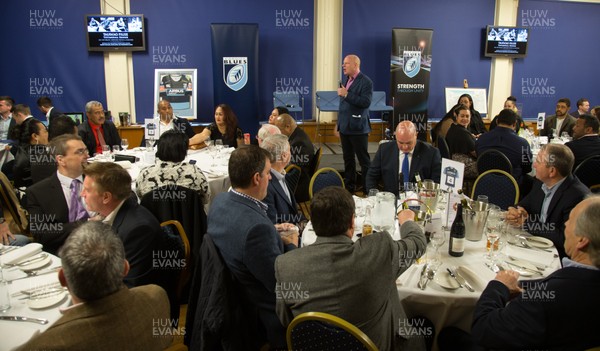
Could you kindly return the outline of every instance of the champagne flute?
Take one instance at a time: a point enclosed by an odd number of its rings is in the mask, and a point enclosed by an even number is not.
[[[121,146],[123,151],[127,151],[128,149],[129,144],[128,139],[124,138],[121,141]]]

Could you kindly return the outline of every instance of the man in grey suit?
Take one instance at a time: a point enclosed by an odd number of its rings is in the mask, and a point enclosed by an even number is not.
[[[328,187],[317,193],[311,203],[312,222],[317,238],[314,244],[278,257],[275,263],[275,273],[277,280],[277,315],[286,327],[294,317],[302,313],[315,311],[329,313],[344,319],[364,331],[381,350],[402,348],[413,351],[415,345],[406,345],[418,341],[414,339],[408,340],[399,335],[401,324],[407,324],[407,319],[400,302],[395,281],[425,249],[426,239],[421,229],[413,222],[414,212],[405,209],[398,214],[402,239],[395,242],[387,232],[379,232],[362,238],[355,244],[352,240],[355,225],[354,214],[355,207],[353,197],[341,187]]]
[[[367,190],[377,187],[378,182],[382,181],[385,191],[391,192],[397,195],[399,190],[399,183],[411,182],[415,182],[415,174],[419,173],[421,179],[430,179],[439,183],[441,168],[441,157],[438,149],[428,144],[417,139],[418,134],[415,125],[410,121],[401,121],[396,128],[396,143],[390,142],[381,144],[372,162],[366,177],[366,182]],[[401,174],[403,179],[399,178]]]
[[[547,136],[552,139],[554,130],[556,137],[561,137],[563,132],[567,132],[569,136],[573,136],[573,128],[576,123],[576,118],[570,115],[568,112],[570,108],[570,99],[566,98],[562,98],[558,100],[556,107],[556,114],[549,116],[545,119],[543,128],[539,132],[539,136]]]

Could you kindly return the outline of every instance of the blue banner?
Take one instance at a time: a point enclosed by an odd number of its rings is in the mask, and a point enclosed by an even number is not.
[[[600,76],[600,68],[597,61],[600,56],[600,48],[598,44],[598,13],[600,13],[600,4],[582,3],[558,1],[521,0],[519,4],[517,25],[530,27],[528,54],[526,58],[514,60],[512,92],[517,99],[517,104],[522,104],[523,117],[535,119],[539,112],[546,112],[547,115],[554,114],[557,100],[567,96],[571,101],[571,111],[577,110],[576,101],[583,96],[589,100],[591,106],[600,105],[600,94],[596,78]]]
[[[213,72],[222,72],[222,63],[213,67],[210,45],[211,41],[210,23],[257,23],[260,29],[259,51],[261,56],[258,65],[260,80],[258,88],[258,110],[252,118],[256,121],[265,121],[273,108],[273,91],[298,92],[304,96],[308,119],[312,102],[313,24],[313,1],[300,1],[289,3],[278,0],[263,0],[256,2],[241,0],[226,0],[211,2],[209,7],[204,1],[185,1],[131,0],[131,13],[143,13],[147,22],[147,52],[133,54],[134,74],[136,93],[136,119],[140,121],[157,113],[154,104],[154,69],[197,69],[197,120],[201,122],[214,122],[214,107],[224,101],[219,101],[215,96],[213,88]],[[244,132],[250,132],[257,129],[257,125]],[[239,115],[244,111],[236,109],[235,113]]]
[[[229,105],[237,115],[239,125],[243,131],[255,133],[258,128],[258,85],[259,77],[258,72],[259,52],[258,48],[259,38],[259,29],[257,24],[211,24],[213,75],[213,84],[215,95],[215,101]]]
[[[98,100],[106,105],[106,95],[103,53],[90,53],[87,49],[84,14],[99,13],[99,2],[74,0],[49,0],[45,1],[23,0],[21,1],[5,1],[2,5],[3,18],[0,22],[0,31],[5,34],[5,43],[0,66],[0,95],[9,95],[18,103],[29,105],[35,117],[45,120],[45,116],[37,109],[37,99],[42,96],[50,97],[57,109],[66,112],[83,112],[85,103],[90,100]]]
[[[438,119],[445,115],[445,104],[444,87],[461,87],[464,79],[468,79],[469,85],[475,88],[489,88],[491,60],[482,56],[482,30],[489,24],[494,24],[495,1],[467,0],[442,1],[436,0],[407,1],[372,0],[370,1],[345,1],[343,21],[343,56],[356,53],[361,59],[361,70],[373,80],[375,90],[386,91],[391,105],[390,78],[390,30],[395,27],[416,28],[430,28],[435,32],[436,44],[431,53],[436,59],[435,67],[431,73],[427,111],[430,119]]]

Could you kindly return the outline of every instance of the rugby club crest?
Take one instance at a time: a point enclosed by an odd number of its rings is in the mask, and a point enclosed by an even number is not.
[[[403,51],[403,70],[406,75],[411,78],[415,77],[419,73],[421,64],[421,51]]]
[[[223,78],[225,83],[228,87],[234,91],[238,91],[242,89],[246,84],[248,80],[248,57],[223,57]]]

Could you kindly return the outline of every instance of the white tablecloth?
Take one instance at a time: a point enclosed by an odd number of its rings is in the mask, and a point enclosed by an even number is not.
[[[64,308],[71,304],[71,300],[69,296],[58,304],[45,309],[32,309],[28,307],[27,300],[19,300],[27,295],[20,295],[16,296],[11,296],[11,308],[0,315],[11,316],[19,316],[48,319],[49,323],[44,325],[28,322],[6,321],[0,320],[0,350],[9,350],[23,344],[30,339],[36,331],[43,332],[61,317],[60,308]],[[44,285],[58,282],[58,273],[55,272],[13,281],[9,286],[9,290],[11,295],[15,294],[21,291],[38,287]],[[5,280],[10,280],[27,275],[18,269],[3,269]],[[60,266],[60,258],[49,254],[52,258],[52,263],[47,267],[50,268]]]

